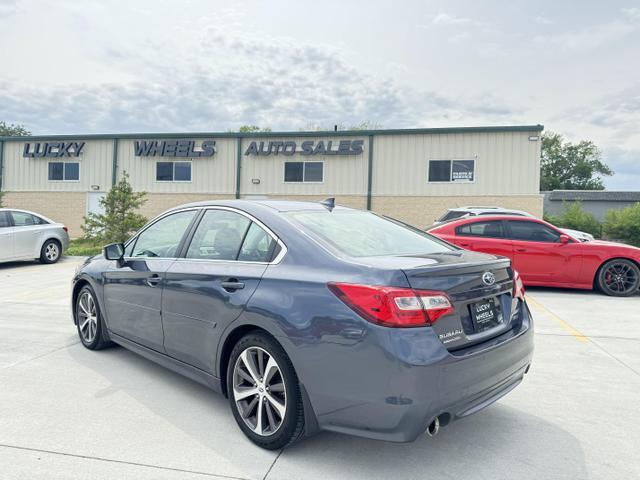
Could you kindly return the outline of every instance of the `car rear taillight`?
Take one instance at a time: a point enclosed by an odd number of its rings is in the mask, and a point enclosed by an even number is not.
[[[513,284],[514,288],[513,294],[514,298],[518,298],[519,299],[524,300],[525,296],[525,288],[521,277],[518,272],[514,270]]]
[[[342,283],[331,283],[326,286],[342,301],[365,319],[373,323],[390,327],[416,327],[434,324],[441,317],[453,312],[454,308],[448,296],[443,292],[411,289],[405,288]]]
[[[68,228],[65,226],[62,227],[64,231],[68,233]]]

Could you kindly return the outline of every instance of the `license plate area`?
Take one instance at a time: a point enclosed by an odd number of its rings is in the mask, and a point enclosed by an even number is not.
[[[483,332],[499,325],[502,323],[503,317],[499,302],[496,302],[495,297],[470,304],[469,307],[475,333]]]

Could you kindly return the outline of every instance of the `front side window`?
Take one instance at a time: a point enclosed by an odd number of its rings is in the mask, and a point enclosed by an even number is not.
[[[478,222],[465,224],[456,228],[456,234],[463,236],[475,236],[497,238],[501,238],[505,237],[503,225],[501,221],[489,221],[485,222]]]
[[[48,181],[79,181],[79,162],[48,162]]]
[[[28,226],[39,225],[45,222],[38,217],[25,212],[15,212],[11,212],[13,220],[14,226],[19,227]]]
[[[11,223],[8,212],[0,211],[0,228],[6,228],[11,226]]]
[[[288,183],[301,182],[323,182],[323,172],[324,162],[284,162],[284,181]]]
[[[323,244],[330,248],[352,257],[432,254],[453,251],[453,247],[426,233],[403,224],[368,212],[355,211],[325,210],[307,211],[289,212],[287,216],[309,234]]]
[[[156,181],[167,182],[190,182],[192,178],[191,171],[192,166],[191,162],[156,162]]]
[[[174,258],[177,254],[178,248],[183,237],[190,223],[197,212],[194,210],[190,210],[172,214],[162,218],[140,233],[136,241],[131,254],[132,257],[149,257]]]
[[[463,183],[474,182],[475,178],[475,160],[430,160],[428,170],[428,182],[450,182]]]
[[[560,241],[560,233],[542,224],[536,222],[522,221],[509,221],[510,237],[514,240],[539,242],[556,243]]]

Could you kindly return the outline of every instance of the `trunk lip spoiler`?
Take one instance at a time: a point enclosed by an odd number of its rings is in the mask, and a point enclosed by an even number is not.
[[[510,259],[506,258],[504,259],[486,260],[475,262],[465,262],[434,265],[427,265],[401,269],[406,273],[416,272],[415,275],[419,275],[433,273],[441,271],[472,269],[479,267],[486,267],[486,269],[492,269],[506,267],[511,267],[511,263]]]

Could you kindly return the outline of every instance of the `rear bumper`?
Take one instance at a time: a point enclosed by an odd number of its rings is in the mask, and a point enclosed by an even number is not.
[[[446,350],[432,329],[388,329],[374,327],[369,342],[377,342],[384,352],[378,352],[383,359],[362,363],[352,362],[346,375],[353,381],[357,379],[359,389],[345,389],[345,395],[313,394],[313,388],[307,387],[321,429],[395,442],[413,441],[426,430],[429,423],[437,416],[444,424],[477,412],[504,396],[521,382],[531,363],[533,351],[533,328],[530,312],[524,307],[520,325],[495,340],[493,345],[475,352],[452,354]]]

